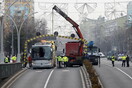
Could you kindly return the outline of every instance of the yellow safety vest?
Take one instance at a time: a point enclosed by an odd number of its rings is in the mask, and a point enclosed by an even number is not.
[[[13,56],[12,58],[11,56],[11,60],[14,60]]]
[[[126,56],[122,56],[122,60],[126,60]]]
[[[10,59],[15,60],[16,60],[16,56],[14,56]]]
[[[58,61],[62,61],[62,60],[61,56],[59,56],[57,57]]]
[[[66,62],[68,62],[68,57],[63,57],[63,61]]]
[[[112,56],[112,61],[115,61],[115,56]]]
[[[5,59],[5,62],[9,62],[7,56]]]

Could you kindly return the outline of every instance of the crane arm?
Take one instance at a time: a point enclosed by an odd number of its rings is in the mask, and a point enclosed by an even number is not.
[[[75,26],[76,30],[75,30],[77,34],[79,37],[80,38],[84,39],[81,32],[79,28],[79,25],[75,22],[69,17],[66,15],[68,14],[66,14],[60,9],[56,6],[56,5],[52,8],[57,12],[69,22],[73,25],[74,28]]]

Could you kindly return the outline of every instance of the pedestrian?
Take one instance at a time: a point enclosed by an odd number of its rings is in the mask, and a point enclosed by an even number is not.
[[[59,68],[61,68],[61,64],[62,58],[61,56],[57,56],[57,63]]]
[[[29,67],[32,67],[32,62],[31,55],[29,53],[28,59]]]
[[[126,55],[122,56],[122,67],[125,67],[126,56],[124,56]]]
[[[12,62],[15,63],[16,61],[16,56],[15,55],[11,57]]]
[[[114,67],[115,65],[114,66],[115,58],[114,53],[112,57],[111,55],[112,66]]]
[[[129,59],[130,59],[128,55],[127,55],[126,59],[127,67],[129,67]]]
[[[7,63],[9,62],[9,60],[7,56],[4,58],[4,62]]]
[[[68,65],[68,57],[64,56],[63,59],[64,63],[64,67],[67,67]]]
[[[10,56],[7,56],[8,60],[9,63],[10,61]]]

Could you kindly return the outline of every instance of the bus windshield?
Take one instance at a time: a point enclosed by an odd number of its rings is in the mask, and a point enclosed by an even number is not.
[[[51,54],[52,56],[51,52],[52,54],[51,47],[49,46],[37,46],[35,47],[32,48],[31,56],[32,54],[32,59],[33,59],[36,60],[34,59],[43,60],[50,60],[51,58]]]

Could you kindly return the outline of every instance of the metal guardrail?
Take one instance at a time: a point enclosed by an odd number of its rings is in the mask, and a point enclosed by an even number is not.
[[[20,63],[9,63],[5,64],[0,64],[0,79],[8,77],[14,74],[22,69],[22,64]]]

